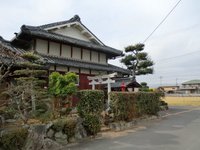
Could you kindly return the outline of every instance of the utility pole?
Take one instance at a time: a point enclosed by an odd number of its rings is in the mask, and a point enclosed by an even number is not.
[[[178,86],[178,78],[176,78],[176,86]]]

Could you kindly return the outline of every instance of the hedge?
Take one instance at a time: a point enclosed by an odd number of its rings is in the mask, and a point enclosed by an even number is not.
[[[80,100],[77,107],[78,113],[83,119],[83,124],[86,130],[89,135],[96,135],[100,130],[100,124],[101,126],[100,117],[101,117],[100,115],[103,110],[104,106],[104,92],[101,90],[82,90],[78,92],[78,96]]]
[[[104,92],[101,90],[82,90],[78,92],[78,96],[80,100],[77,107],[79,115],[82,117],[84,117],[86,115],[90,114],[97,115],[101,115],[99,114],[103,111],[104,105]]]
[[[156,92],[140,92],[138,93],[137,94],[137,101],[136,101],[138,113],[141,115],[157,115],[160,109],[160,103],[161,99],[160,99],[162,95],[160,94],[162,93]]]
[[[145,115],[157,115],[157,114],[160,109],[160,99],[162,95],[161,93],[155,92],[140,92],[136,93],[132,92],[111,92],[110,95],[111,100],[110,105],[110,110],[114,115],[115,122],[116,121],[129,121],[137,117]]]
[[[136,105],[136,95],[134,93],[124,92],[111,92],[110,95],[110,100],[111,98],[110,105],[110,110],[114,115],[115,122],[116,121],[129,121],[136,117],[137,116]]]

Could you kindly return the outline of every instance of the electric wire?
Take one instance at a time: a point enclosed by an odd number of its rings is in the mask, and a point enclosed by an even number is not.
[[[175,5],[170,11],[164,18],[156,27],[147,37],[144,41],[143,43],[145,43],[155,32],[166,20],[169,16],[175,9],[180,3],[182,0],[179,0]]]

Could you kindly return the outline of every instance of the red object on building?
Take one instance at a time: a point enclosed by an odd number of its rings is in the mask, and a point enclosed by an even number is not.
[[[121,84],[121,91],[124,92],[125,92],[126,84],[125,86],[124,80]]]
[[[79,83],[78,88],[79,90],[88,89],[92,89],[92,87],[93,86],[89,85],[89,80],[86,78],[89,76],[93,76],[95,75],[87,74],[83,74],[79,73],[78,76],[79,74]],[[79,102],[79,98],[77,96],[73,96],[72,105],[73,107],[77,106],[78,102]]]

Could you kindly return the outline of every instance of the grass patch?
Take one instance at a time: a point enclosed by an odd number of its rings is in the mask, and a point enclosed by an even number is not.
[[[165,96],[167,97],[163,98],[164,101],[168,103],[168,105],[175,106],[200,106],[200,97],[169,97]]]

